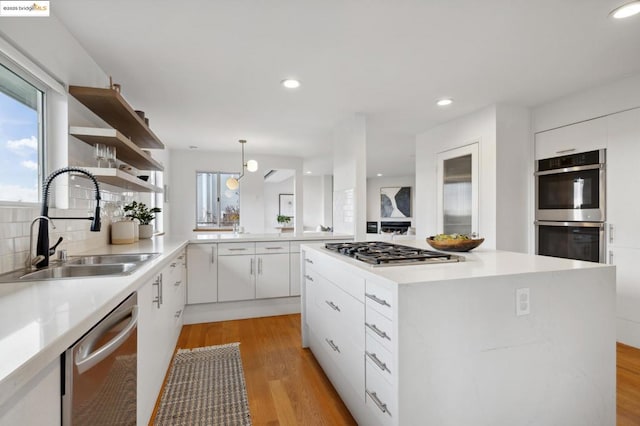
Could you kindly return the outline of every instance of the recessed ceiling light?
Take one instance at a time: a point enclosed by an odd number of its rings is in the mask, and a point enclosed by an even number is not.
[[[450,98],[442,98],[444,99],[440,99],[436,102],[438,106],[447,106],[452,104],[453,102],[454,101]]]
[[[285,87],[290,89],[294,89],[299,87],[300,86],[300,82],[298,80],[292,79],[286,79],[281,81],[281,84]]]
[[[306,171],[305,174],[310,174],[313,172],[310,171]]]
[[[381,177],[384,175],[381,173],[377,173],[376,177],[377,175],[377,177]]]
[[[640,1],[632,1],[625,4],[613,10],[609,15],[616,19],[621,19],[629,17],[640,13]]]

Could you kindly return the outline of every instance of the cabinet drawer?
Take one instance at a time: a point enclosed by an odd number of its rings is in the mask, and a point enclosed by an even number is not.
[[[354,298],[323,278],[321,278],[319,289],[315,294],[315,303],[327,323],[331,325],[332,329],[337,329],[350,338],[359,348],[364,348],[364,330],[362,326],[364,315],[364,304]]]
[[[255,242],[255,250],[257,254],[268,254],[285,253],[289,253],[289,241],[277,241],[273,242]]]
[[[235,255],[240,255],[255,254],[255,243],[251,242],[252,243],[220,243],[218,246],[218,256]]]
[[[366,368],[377,370],[390,384],[393,383],[393,377],[395,373],[393,358],[392,354],[375,338],[367,334],[366,337],[366,347],[365,351],[366,363]]]
[[[602,149],[607,147],[607,136],[606,121],[603,117],[547,131],[542,132],[535,134],[535,160]]]
[[[375,310],[368,306],[366,307],[365,330],[368,336],[371,336],[384,346],[388,351],[393,352],[394,341],[393,322],[379,313]]]
[[[393,416],[397,415],[397,406],[395,398],[396,392],[394,387],[389,385],[382,375],[373,369],[367,368],[366,373],[366,379],[365,390],[366,398],[365,403],[367,407],[383,425],[393,425]]]
[[[304,259],[305,269],[312,268],[324,277],[363,303],[364,301],[365,280],[357,274],[348,270],[345,270],[341,262],[315,251],[306,250],[304,253]]]
[[[390,319],[393,319],[393,311],[395,303],[394,302],[393,293],[392,289],[381,283],[367,279],[366,283],[365,298],[366,307],[370,307]]]

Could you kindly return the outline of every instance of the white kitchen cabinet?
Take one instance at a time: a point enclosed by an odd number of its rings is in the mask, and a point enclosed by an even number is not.
[[[257,264],[256,285],[256,298],[288,297],[290,294],[290,272],[289,241],[279,242],[256,242],[256,260]]]
[[[218,301],[222,302],[226,301],[247,300],[255,298],[255,285],[256,263],[255,254],[242,255],[220,255],[218,258]]]
[[[607,196],[607,221],[609,225],[609,244],[616,247],[640,247],[640,232],[638,226],[638,212],[640,212],[640,202],[637,189],[640,185],[640,175],[637,170],[637,160],[640,156],[640,108],[611,115],[607,117],[608,136],[608,146],[606,162]]]
[[[186,274],[184,268],[185,253],[183,251],[172,259],[160,272],[138,290],[138,306],[139,310],[138,319],[138,401],[137,424],[148,424],[173,354],[182,325],[182,314],[184,309],[185,295],[185,280]]]
[[[535,134],[535,160],[542,159],[607,148],[607,134],[606,121],[603,117],[594,119],[546,131]]]
[[[40,371],[32,380],[19,390],[6,402],[4,406],[0,406],[0,426],[18,426],[61,425],[61,364],[59,358],[55,360]]]
[[[217,244],[190,244],[187,248],[187,275],[188,279],[187,300],[188,304],[209,303],[218,302],[218,274],[217,251]]]

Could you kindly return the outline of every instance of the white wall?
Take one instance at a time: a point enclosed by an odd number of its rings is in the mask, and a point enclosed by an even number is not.
[[[528,249],[528,212],[529,204],[526,198],[530,190],[527,184],[529,177],[529,170],[532,159],[530,151],[529,112],[523,108],[498,105],[493,105],[452,121],[445,123],[417,136],[416,141],[416,232],[419,237],[437,234],[437,153],[467,145],[475,142],[479,142],[479,234],[485,238],[483,247],[524,252]]]
[[[304,229],[310,231],[315,231],[319,225],[333,227],[332,213],[333,209],[332,201],[333,197],[333,177],[329,175],[313,176],[305,175],[303,180],[304,194],[303,198],[304,218]]]
[[[196,190],[195,177],[197,171],[210,171],[239,172],[241,160],[239,151],[235,153],[207,151],[203,150],[170,150],[171,163],[174,165],[169,178],[169,191],[172,210],[170,221],[171,234],[178,236],[190,236],[195,226],[195,210]],[[292,169],[296,171],[295,186],[295,214],[294,223],[296,232],[302,232],[302,225],[304,221],[304,215],[302,205],[303,194],[302,179],[302,162],[300,158],[248,154],[247,158],[257,160],[259,164],[259,169],[256,173],[245,172],[244,176],[240,181],[240,226],[244,227],[246,232],[253,233],[276,232],[272,230],[265,230],[264,185],[264,171],[274,169]]]
[[[333,213],[334,231],[339,233],[354,234],[356,240],[363,240],[366,236],[366,117],[362,114],[356,114],[335,126],[333,136],[333,172],[334,182]]]
[[[415,182],[415,176],[395,176],[385,177],[387,176],[367,178],[367,221],[373,221],[380,222],[381,220],[388,221],[406,221],[411,222],[413,227],[416,214],[415,195],[416,191]],[[380,188],[384,187],[411,187],[411,218],[380,218]]]
[[[295,180],[293,176],[280,182],[274,183],[264,182],[264,221],[264,231],[268,233],[277,232],[276,226],[282,226],[277,221],[277,217],[279,213],[279,194],[294,194],[295,184]]]

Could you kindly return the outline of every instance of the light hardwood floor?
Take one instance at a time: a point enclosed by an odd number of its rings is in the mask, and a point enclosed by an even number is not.
[[[309,350],[301,348],[300,314],[183,326],[177,348],[193,348],[235,342],[239,342],[246,382],[252,421],[255,426],[298,425],[352,425],[356,424]],[[618,343],[617,348],[617,426],[640,426],[640,350]]]

